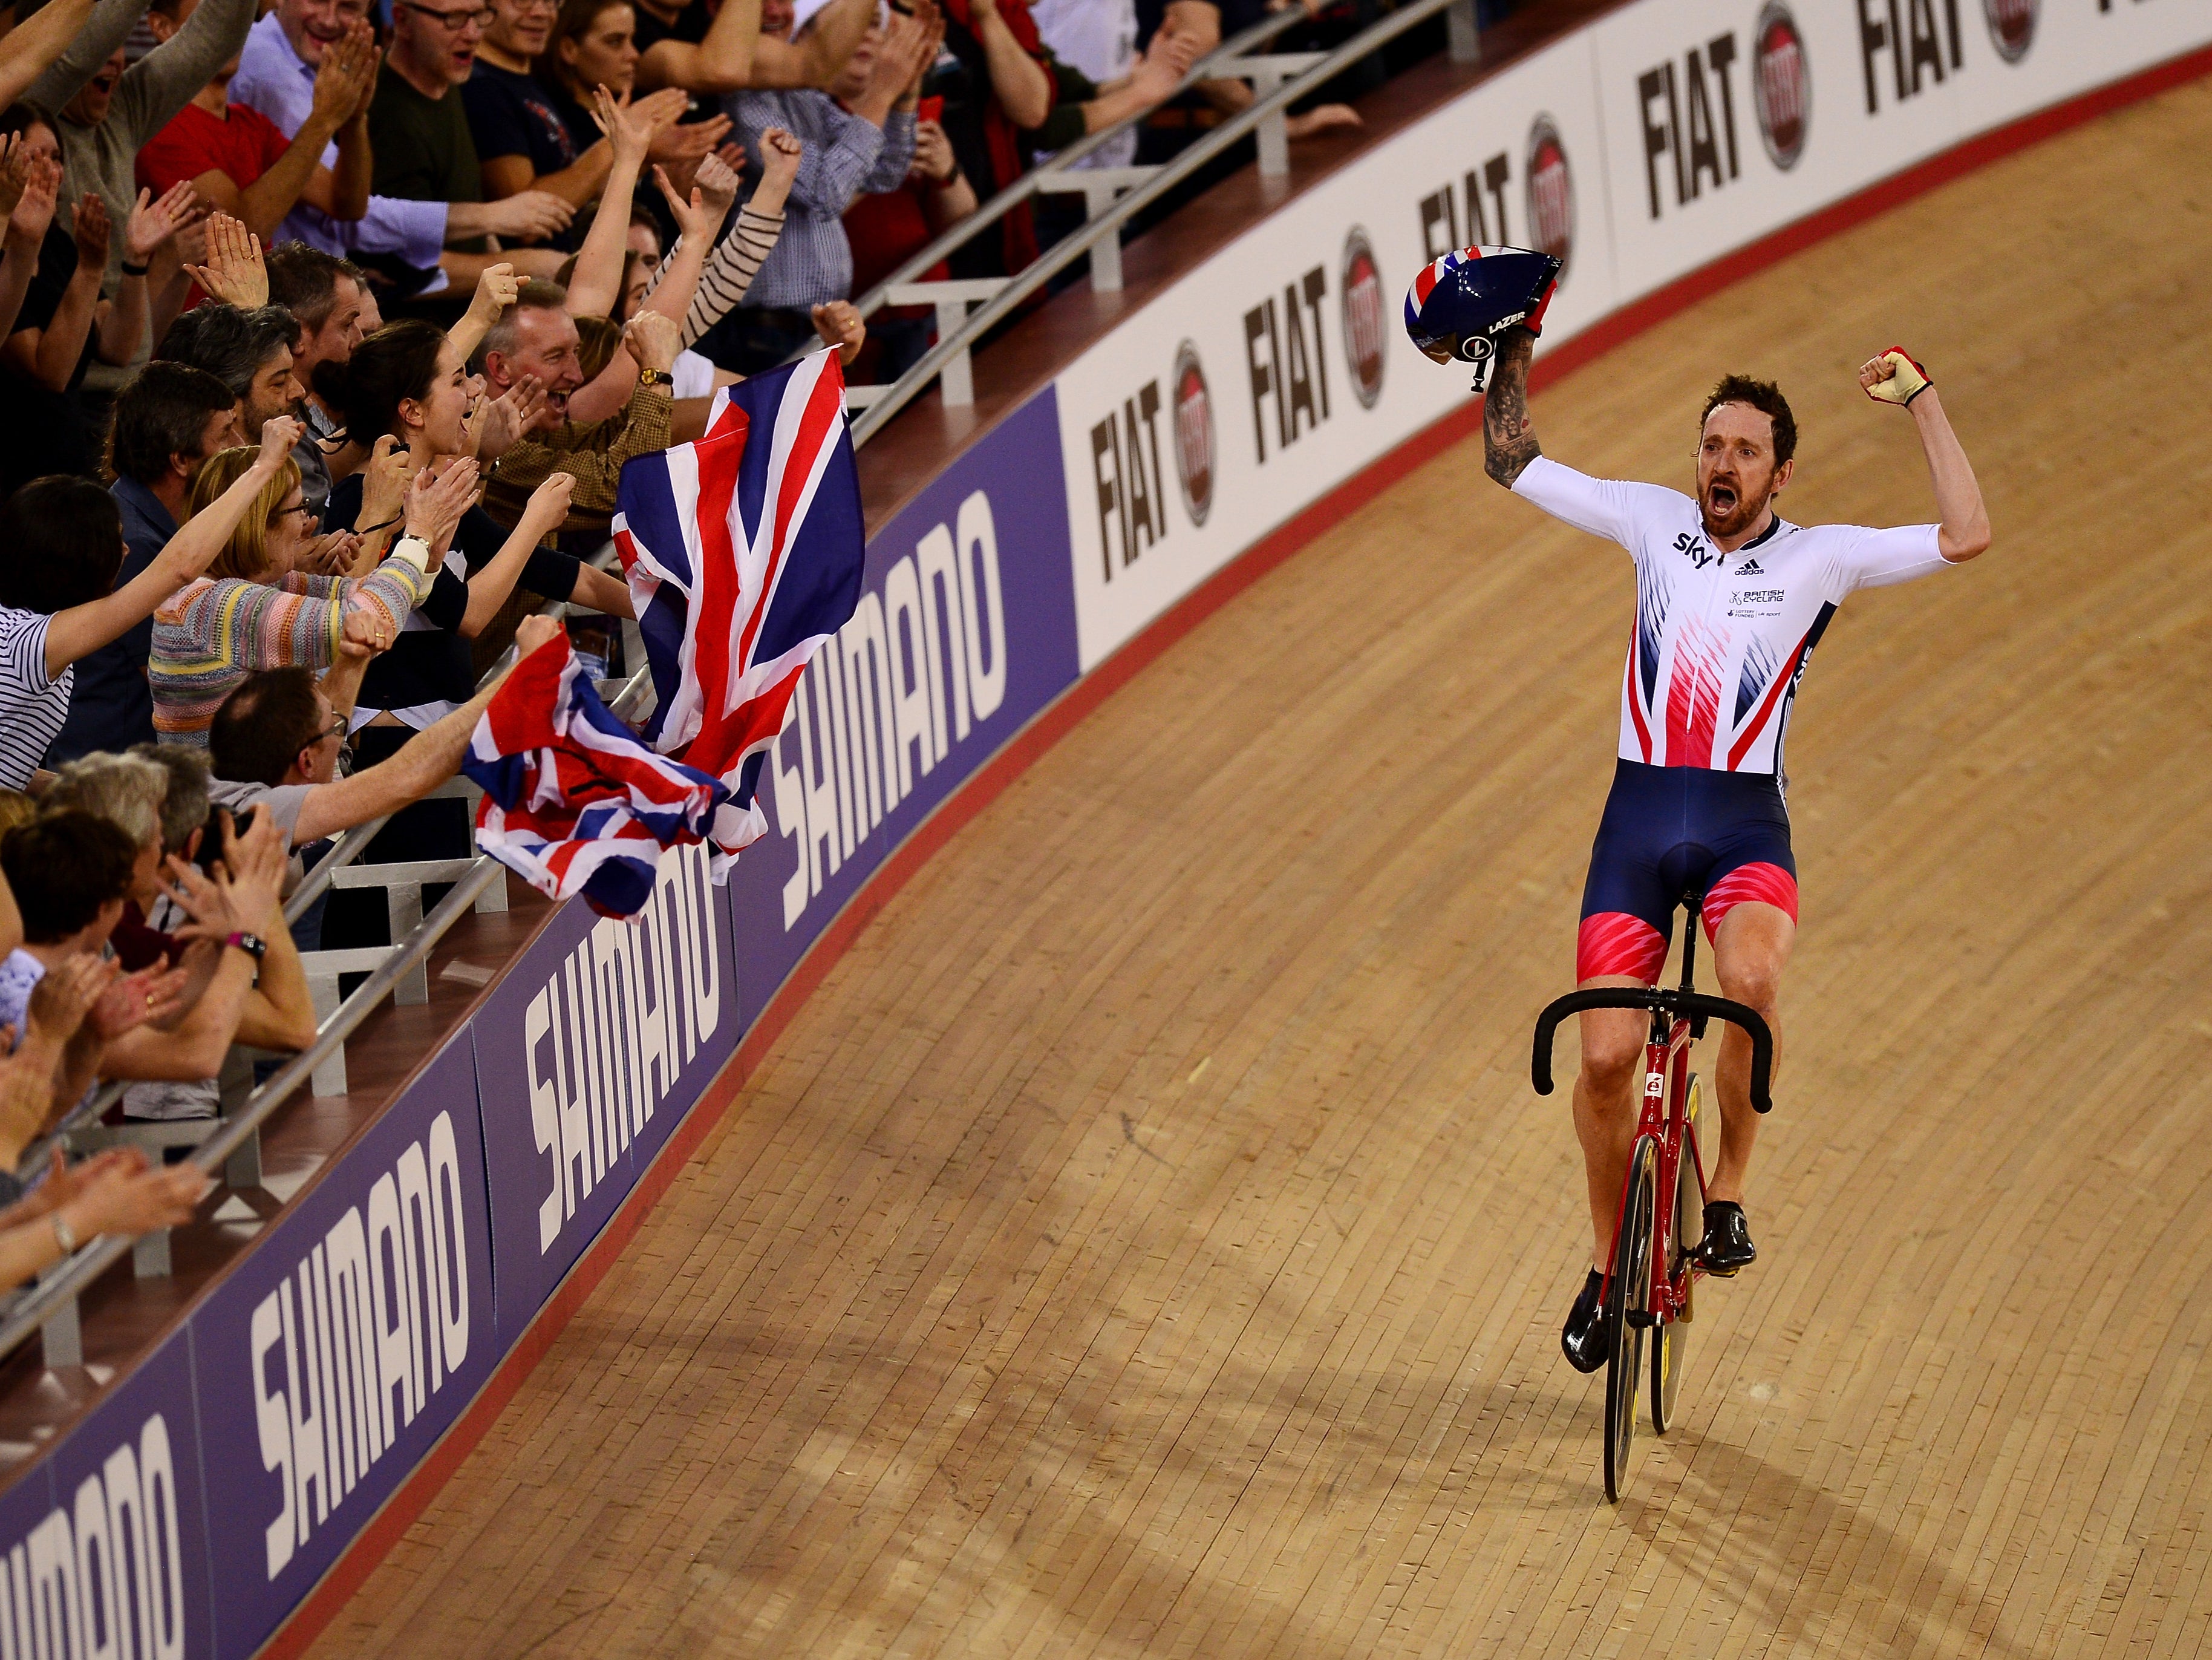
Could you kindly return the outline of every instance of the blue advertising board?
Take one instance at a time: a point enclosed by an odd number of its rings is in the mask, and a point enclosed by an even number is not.
[[[743,1023],[749,1027],[817,936],[895,848],[1004,743],[1076,679],[1079,668],[1056,395],[1048,386],[998,425],[923,489],[869,544],[861,598],[852,621],[809,663],[758,787],[771,834],[744,852],[730,880]]]

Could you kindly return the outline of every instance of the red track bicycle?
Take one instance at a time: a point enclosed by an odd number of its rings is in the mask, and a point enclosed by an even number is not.
[[[1646,1330],[1654,1333],[1650,1355],[1651,1419],[1655,1432],[1664,1435],[1674,1418],[1696,1280],[1705,1274],[1692,1255],[1702,1237],[1705,1186],[1698,1146],[1702,1080],[1689,1069],[1690,1048],[1712,1018],[1738,1025],[1753,1041],[1751,1099],[1758,1112],[1771,1110],[1771,1034],[1762,1017],[1746,1005],[1692,990],[1698,897],[1685,896],[1688,915],[1680,988],[1600,988],[1572,992],[1546,1006],[1536,1024],[1531,1076],[1537,1093],[1552,1093],[1552,1049],[1556,1027],[1567,1016],[1601,1007],[1647,1010],[1651,1014],[1640,1112],[1602,1296],[1609,1340],[1606,1401],[1605,1486],[1607,1500],[1617,1503],[1624,1488],[1634,1430]]]

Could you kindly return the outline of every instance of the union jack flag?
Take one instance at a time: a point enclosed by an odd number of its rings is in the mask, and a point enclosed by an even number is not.
[[[811,655],[851,617],[860,594],[866,533],[857,473],[844,411],[844,382],[836,353],[824,350],[789,366],[744,380],[717,398],[704,438],[624,465],[612,531],[635,607],[658,702],[643,734],[654,749],[720,781],[727,793],[710,830],[717,880],[726,879],[729,858],[767,830],[755,794],[763,757],[781,729],[789,699]]]
[[[633,917],[651,895],[658,854],[665,847],[703,841],[729,794],[718,780],[654,752],[605,705],[563,633],[520,661],[496,691],[473,733],[463,769],[485,791],[477,812],[477,844],[552,898],[580,893],[603,915]]]

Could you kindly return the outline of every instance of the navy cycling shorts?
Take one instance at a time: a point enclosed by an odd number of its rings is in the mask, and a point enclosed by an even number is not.
[[[1730,908],[1749,899],[1773,904],[1796,920],[1798,891],[1786,809],[1775,776],[1691,767],[1662,767],[1620,758],[1592,849],[1577,942],[1577,981],[1600,976],[1627,976],[1653,984],[1667,958],[1674,910],[1686,894],[1697,895],[1709,940]]]

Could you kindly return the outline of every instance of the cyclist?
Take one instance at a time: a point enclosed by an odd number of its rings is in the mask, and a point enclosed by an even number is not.
[[[1534,336],[1517,325],[1503,335],[1484,415],[1486,469],[1492,478],[1559,519],[1626,546],[1635,563],[1638,605],[1624,681],[1619,761],[1591,855],[1578,933],[1577,980],[1583,987],[1654,983],[1668,952],[1674,909],[1686,893],[1698,894],[1721,992],[1758,1010],[1778,1035],[1777,990],[1796,933],[1797,892],[1784,796],[1782,741],[1805,662],[1840,601],[1859,588],[1902,582],[1978,556],[1990,542],[1987,518],[1974,474],[1924,371],[1900,350],[1887,350],[1859,370],[1868,396],[1909,410],[1932,475],[1940,523],[1882,530],[1844,526],[1797,526],[1777,516],[1774,501],[1792,478],[1797,430],[1787,402],[1776,385],[1730,374],[1705,399],[1696,461],[1696,499],[1656,485],[1593,479],[1540,455],[1527,409],[1527,379]],[[1603,1365],[1606,1343],[1599,1299],[1638,1113],[1631,1091],[1644,1050],[1644,1014],[1602,1009],[1582,1014],[1583,1058],[1573,1104],[1595,1233],[1595,1262],[1562,1332],[1566,1358],[1583,1372]],[[1718,1157],[1709,1175],[1699,1263],[1710,1274],[1733,1275],[1756,1258],[1741,1203],[1757,1121],[1748,1098],[1749,1040],[1732,1026],[1723,1039],[1716,1080],[1721,1117]]]

